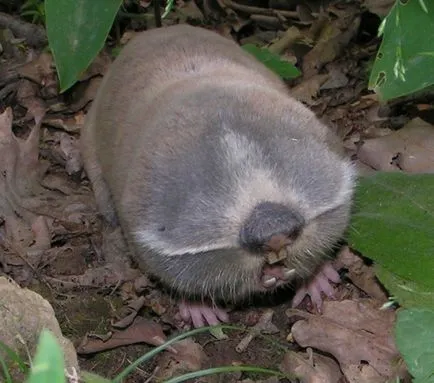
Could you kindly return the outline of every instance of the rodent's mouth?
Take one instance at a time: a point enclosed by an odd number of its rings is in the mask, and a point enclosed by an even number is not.
[[[286,267],[283,261],[273,263],[271,266],[269,263],[264,263],[264,264],[261,270],[261,274],[259,278],[261,286],[266,290],[272,290],[276,288],[284,285],[290,282],[294,278],[296,274],[294,269],[290,269]]]

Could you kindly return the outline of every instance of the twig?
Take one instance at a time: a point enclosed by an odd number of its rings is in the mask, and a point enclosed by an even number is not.
[[[268,49],[272,52],[276,54],[280,54],[286,50],[286,49],[292,45],[298,40],[299,40],[302,35],[299,29],[295,27],[290,27],[280,39],[274,43],[269,46]]]
[[[298,12],[294,11],[279,10],[270,8],[265,8],[250,6],[239,4],[231,0],[221,0],[226,6],[232,9],[250,14],[259,14],[267,16],[275,16],[280,15],[288,18],[299,19],[299,15]],[[319,13],[312,13],[312,16],[317,17]]]

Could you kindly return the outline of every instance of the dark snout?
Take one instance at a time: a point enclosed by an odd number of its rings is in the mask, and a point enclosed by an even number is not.
[[[271,202],[262,202],[255,207],[245,222],[240,231],[240,242],[242,247],[253,252],[278,252],[295,241],[302,231],[305,224],[305,220],[298,212],[291,208],[282,204]]]

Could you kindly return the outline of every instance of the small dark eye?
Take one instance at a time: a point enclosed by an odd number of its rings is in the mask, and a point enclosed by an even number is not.
[[[164,232],[166,229],[166,227],[164,226],[160,226],[157,230],[160,232]]]

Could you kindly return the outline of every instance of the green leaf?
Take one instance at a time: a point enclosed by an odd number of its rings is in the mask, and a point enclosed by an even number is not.
[[[402,309],[398,311],[395,329],[395,337],[397,346],[407,365],[409,371],[414,377],[413,383],[434,383],[434,310],[424,309]]]
[[[383,23],[380,30],[383,34],[383,40],[377,55],[371,74],[368,88],[376,91],[382,99],[387,100],[412,93],[434,84],[434,37],[434,1],[409,0],[405,2],[397,1]]]
[[[63,353],[54,335],[49,330],[43,330],[41,333],[36,353],[27,383],[66,383],[66,379],[64,373],[64,362]]]
[[[395,298],[399,298],[400,305],[407,307],[415,307],[428,308],[426,307],[434,308],[434,290],[425,286],[424,284],[419,281],[406,280],[389,271],[388,269],[377,264],[375,267],[375,273],[385,287]]]
[[[63,92],[73,85],[87,68],[102,48],[121,4],[123,0],[45,0],[46,26],[49,45],[53,54],[59,77],[61,91]]]
[[[4,352],[9,359],[14,363],[12,364],[16,364],[20,371],[25,373],[29,370],[25,363],[22,359],[17,352],[16,352],[11,348],[9,346],[2,342],[0,342],[0,350]]]
[[[414,295],[415,302],[433,302],[424,295],[434,291],[434,174],[408,174],[397,172],[378,172],[371,176],[360,178],[355,197],[355,211],[352,217],[349,235],[349,245],[375,261],[384,272],[383,275],[386,287],[398,298],[409,299],[402,293],[410,287],[413,293],[420,292],[421,296]],[[386,271],[393,274],[396,278],[387,277]],[[398,283],[401,287],[397,288]]]
[[[299,70],[292,64],[288,62],[281,59],[280,56],[271,52],[266,48],[260,48],[253,44],[246,44],[242,46],[244,50],[251,54],[271,70],[284,79],[292,79],[297,77],[301,74]]]

